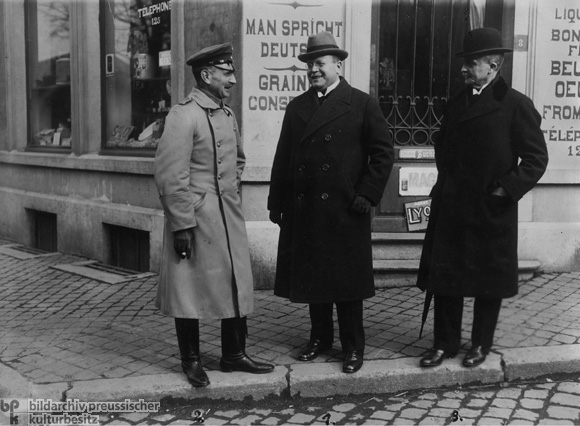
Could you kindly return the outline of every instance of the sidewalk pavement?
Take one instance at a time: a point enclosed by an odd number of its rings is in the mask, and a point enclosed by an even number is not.
[[[73,265],[89,259],[58,253],[35,256],[14,256],[9,249],[14,243],[0,239],[0,397],[26,398],[77,399],[81,401],[121,401],[126,398],[156,401],[168,396],[190,398],[261,399],[269,395],[326,396],[341,394],[381,393],[479,383],[497,383],[538,377],[552,374],[580,372],[580,272],[545,273],[520,284],[520,295],[504,301],[496,334],[496,344],[486,363],[471,370],[461,367],[462,354],[432,369],[420,369],[419,358],[432,344],[432,311],[420,339],[419,333],[424,294],[414,287],[378,289],[375,297],[364,302],[367,342],[364,367],[350,376],[341,372],[341,352],[337,337],[331,351],[308,363],[299,363],[294,357],[307,342],[309,329],[308,305],[291,303],[273,295],[272,291],[255,291],[255,312],[248,319],[249,333],[247,351],[254,359],[275,363],[275,372],[264,375],[219,372],[220,321],[200,321],[202,360],[212,383],[207,388],[191,388],[181,371],[173,319],[161,315],[154,306],[157,276],[149,274],[113,284],[77,274]],[[464,350],[468,343],[473,305],[468,301],[464,314]]]

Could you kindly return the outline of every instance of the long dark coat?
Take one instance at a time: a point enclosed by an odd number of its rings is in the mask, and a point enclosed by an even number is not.
[[[289,103],[285,115],[273,165],[268,206],[269,210],[280,210],[283,214],[278,251],[275,294],[295,302],[313,303],[334,302],[363,299],[374,296],[374,282],[372,261],[370,215],[353,213],[349,211],[356,194],[366,196],[374,206],[379,202],[392,168],[393,160],[393,149],[387,124],[375,99],[349,85],[344,79],[331,93],[325,102],[320,106],[313,87]]]
[[[164,315],[181,318],[216,319],[246,316],[253,311],[253,279],[246,231],[239,188],[245,159],[242,143],[233,111],[227,106],[219,107],[213,99],[195,87],[188,97],[173,107],[167,117],[164,131],[156,153],[155,162],[155,178],[165,215],[165,222],[162,261],[157,292],[156,305]],[[194,237],[191,259],[180,259],[173,247],[173,231],[193,228]]]
[[[497,77],[469,109],[467,89],[449,102],[440,134],[435,144],[435,153],[438,177],[431,193],[432,207],[421,258],[417,287],[437,295],[476,297],[507,298],[518,294],[518,266],[517,248],[518,232],[518,202],[539,180],[547,167],[548,154],[540,124],[541,118],[528,97],[508,87],[503,78]],[[492,196],[491,192],[499,185],[507,191],[508,197]]]

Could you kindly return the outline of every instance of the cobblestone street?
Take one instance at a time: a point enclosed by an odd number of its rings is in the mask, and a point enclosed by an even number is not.
[[[87,259],[59,254],[18,259],[0,253],[0,288],[3,294],[0,307],[3,326],[0,330],[0,360],[36,383],[48,383],[106,378],[123,378],[180,371],[173,320],[160,314],[154,306],[157,277],[152,276],[115,284],[110,284],[57,269],[61,265],[70,265]],[[519,296],[504,300],[495,339],[495,349],[522,347],[567,345],[580,343],[580,272],[559,274],[547,273],[521,284]],[[414,287],[378,289],[375,297],[364,301],[365,325],[367,337],[366,360],[382,360],[418,357],[431,347],[432,341],[432,312],[427,321],[422,338],[419,337],[424,294]],[[307,341],[309,326],[307,305],[293,303],[273,295],[271,290],[255,292],[255,312],[248,317],[248,352],[259,360],[281,365],[290,365],[296,362],[295,355]],[[201,321],[203,363],[210,370],[219,370],[220,346],[220,322]],[[321,355],[316,362],[341,362],[341,354],[337,335],[333,349]],[[472,300],[467,300],[464,316],[464,339],[468,339],[472,314]]]
[[[365,326],[368,333],[364,367],[357,374],[345,375],[339,369],[342,354],[337,343],[313,363],[296,362],[296,354],[307,341],[309,325],[306,305],[294,304],[274,296],[271,291],[255,291],[256,311],[248,318],[249,334],[247,350],[253,358],[276,364],[275,372],[259,377],[242,373],[223,373],[218,370],[221,353],[219,322],[202,322],[202,362],[210,378],[210,387],[192,389],[181,371],[172,318],[161,316],[154,306],[157,277],[153,275],[112,283],[70,271],[70,266],[88,261],[84,258],[57,253],[17,256],[10,251],[9,241],[0,241],[0,287],[2,294],[0,301],[0,398],[50,398],[54,400],[106,401],[143,400],[161,403],[161,410],[150,413],[103,413],[99,419],[103,425],[254,424],[409,424],[433,425],[454,424],[580,424],[580,272],[542,273],[520,284],[519,296],[504,301],[496,334],[496,343],[485,364],[471,370],[461,367],[461,356],[429,371],[418,367],[419,356],[430,347],[432,339],[432,313],[428,318],[422,338],[419,334],[424,295],[413,287],[378,289],[375,297],[365,301]],[[468,343],[472,304],[467,302],[464,317],[464,348]]]
[[[182,405],[177,401],[163,402],[159,413],[149,415],[136,413],[128,415],[102,416],[100,421],[105,425],[151,424],[174,425],[193,424],[220,425],[330,425],[501,425],[580,425],[580,375],[558,381],[550,379],[504,386],[469,387],[399,393],[395,395],[366,395],[295,399],[274,398],[256,403],[207,401]]]

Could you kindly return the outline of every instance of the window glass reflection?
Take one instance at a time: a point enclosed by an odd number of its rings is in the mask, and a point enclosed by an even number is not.
[[[104,5],[105,27],[105,91],[106,149],[130,148],[155,149],[163,129],[164,121],[171,104],[171,83],[170,76],[171,56],[170,45],[171,41],[170,20],[171,0],[105,0]]]
[[[71,74],[70,57],[71,47],[69,1],[37,1],[31,0],[26,2],[28,49],[27,53],[28,67],[29,116],[31,140],[30,145],[35,146],[58,147],[71,147],[71,103],[70,78]]]

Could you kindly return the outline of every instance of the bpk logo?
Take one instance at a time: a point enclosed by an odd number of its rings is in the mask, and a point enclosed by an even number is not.
[[[0,425],[28,425],[28,419],[26,414],[28,411],[28,399],[5,398],[7,399],[0,399]]]

